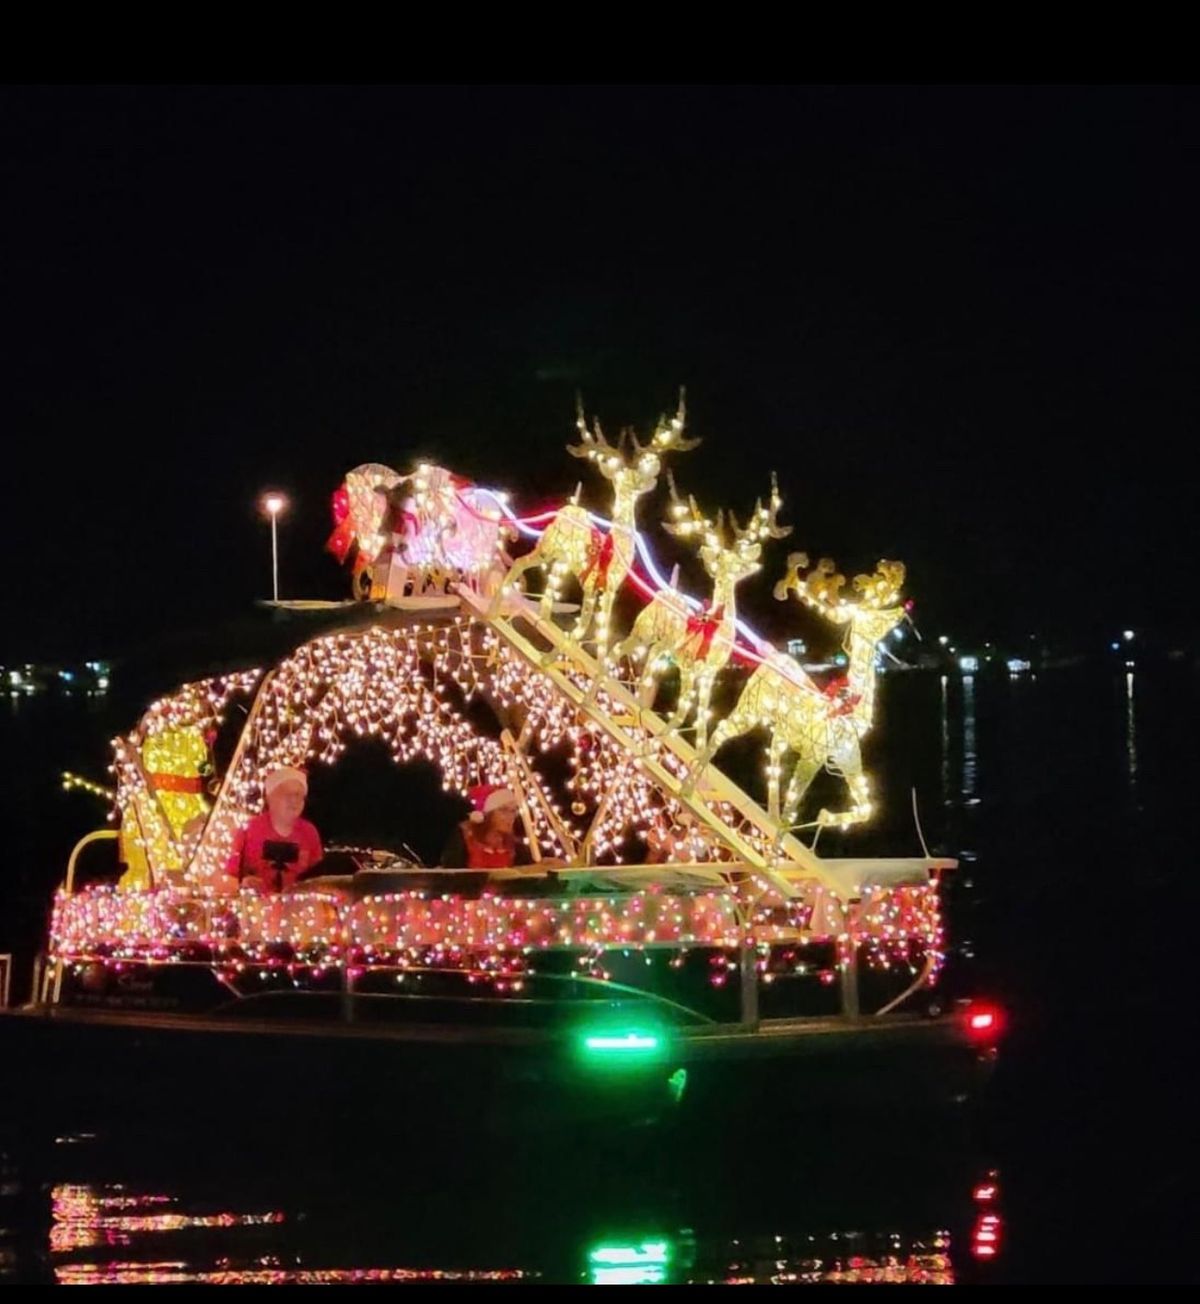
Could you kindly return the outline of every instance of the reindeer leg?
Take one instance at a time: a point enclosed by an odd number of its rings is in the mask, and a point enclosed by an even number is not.
[[[546,586],[541,598],[539,608],[541,618],[549,622],[553,622],[553,607],[560,597],[563,578],[567,568],[565,562],[561,559],[556,559],[549,567],[546,572]]]
[[[821,763],[810,756],[801,755],[793,766],[788,783],[784,806],[784,819],[785,831],[795,826],[801,804],[808,789],[821,767]]]
[[[571,637],[577,641],[581,641],[591,625],[597,602],[597,587],[590,577],[584,584],[580,613],[572,630]]]
[[[857,735],[853,735],[838,742],[831,758],[846,783],[851,799],[850,810],[839,814],[822,809],[819,813],[818,819],[821,824],[846,827],[867,820],[871,814],[870,785],[869,780],[863,769]]]
[[[657,661],[660,654],[660,645],[654,644],[647,650],[644,667],[637,684],[637,696],[640,706],[644,709],[652,709],[657,696],[659,684],[659,674],[657,668]]]
[[[594,636],[596,655],[598,659],[607,660],[609,647],[612,634],[611,620],[617,594],[617,587],[608,587],[599,592],[596,622]]]
[[[677,705],[668,722],[668,727],[673,730],[678,730],[685,722],[690,712],[692,705],[692,696],[695,679],[694,671],[685,662],[679,665],[679,683]]]
[[[863,822],[869,819],[872,813],[872,805],[869,779],[865,772],[860,772],[848,781],[853,801],[852,816],[855,823]]]
[[[539,603],[539,618],[548,625],[554,625],[553,609],[561,594],[564,575],[570,571],[566,561],[560,557],[546,568],[546,586]],[[540,662],[541,667],[548,667],[558,659],[560,655],[556,641],[541,655]]]
[[[787,749],[786,739],[777,732],[772,732],[768,746],[767,778],[768,782],[768,816],[773,821],[780,821],[780,782],[783,757]]]
[[[736,709],[722,721],[702,751],[698,751],[697,758],[686,776],[681,795],[690,796],[714,756],[724,743],[749,731],[755,727],[756,721],[747,715],[740,715]]]
[[[499,614],[502,601],[502,597],[505,590],[514,588],[527,570],[540,563],[535,553],[531,553],[517,560],[511,567],[502,581],[497,587],[488,608],[488,619],[493,619]]]
[[[695,745],[698,751],[703,751],[706,744],[711,697],[715,681],[715,673],[707,670],[699,674],[696,700]]]
[[[612,655],[613,662],[617,663],[630,657],[637,644],[636,630],[631,632],[613,648]]]

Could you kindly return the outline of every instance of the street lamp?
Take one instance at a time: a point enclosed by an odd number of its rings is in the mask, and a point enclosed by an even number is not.
[[[279,598],[277,533],[277,519],[279,515],[287,506],[287,500],[281,493],[270,492],[263,495],[261,505],[264,511],[269,515],[271,523],[273,583],[273,600],[277,603]]]

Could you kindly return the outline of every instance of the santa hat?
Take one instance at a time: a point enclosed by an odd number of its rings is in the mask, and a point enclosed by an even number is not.
[[[297,784],[307,794],[307,777],[304,771],[293,767],[283,766],[271,771],[264,780],[264,787],[265,795],[269,799],[276,790],[286,784]]]
[[[517,798],[511,790],[501,785],[481,784],[468,791],[468,797],[475,809],[471,813],[469,817],[472,822],[482,822],[486,815],[492,811],[507,806],[517,806]]]

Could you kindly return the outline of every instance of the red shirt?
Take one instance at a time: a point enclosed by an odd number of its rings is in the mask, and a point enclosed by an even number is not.
[[[515,856],[515,846],[514,839],[510,837],[502,839],[498,846],[490,846],[468,825],[464,830],[463,837],[467,854],[467,868],[475,869],[508,868],[513,867]]]
[[[232,853],[226,866],[227,873],[239,878],[253,875],[259,878],[268,891],[277,891],[293,887],[300,873],[308,869],[323,857],[323,850],[318,831],[312,823],[302,818],[298,819],[288,835],[281,834],[273,827],[268,810],[257,814],[236,836]],[[279,867],[264,854],[268,843],[292,844],[296,851],[295,858],[286,860],[282,868],[282,881]]]

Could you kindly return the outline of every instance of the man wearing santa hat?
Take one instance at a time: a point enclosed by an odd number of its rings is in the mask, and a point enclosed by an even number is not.
[[[238,834],[225,870],[241,884],[270,892],[279,892],[294,886],[299,876],[322,859],[324,854],[318,831],[312,823],[302,818],[307,792],[307,778],[303,770],[285,766],[269,772],[264,781],[266,809],[258,814]]]
[[[456,827],[447,843],[440,860],[441,867],[449,868],[490,869],[513,867],[524,850],[518,845],[514,831],[519,812],[517,797],[511,790],[500,785],[482,784],[470,790],[468,796],[473,807],[470,816]]]

